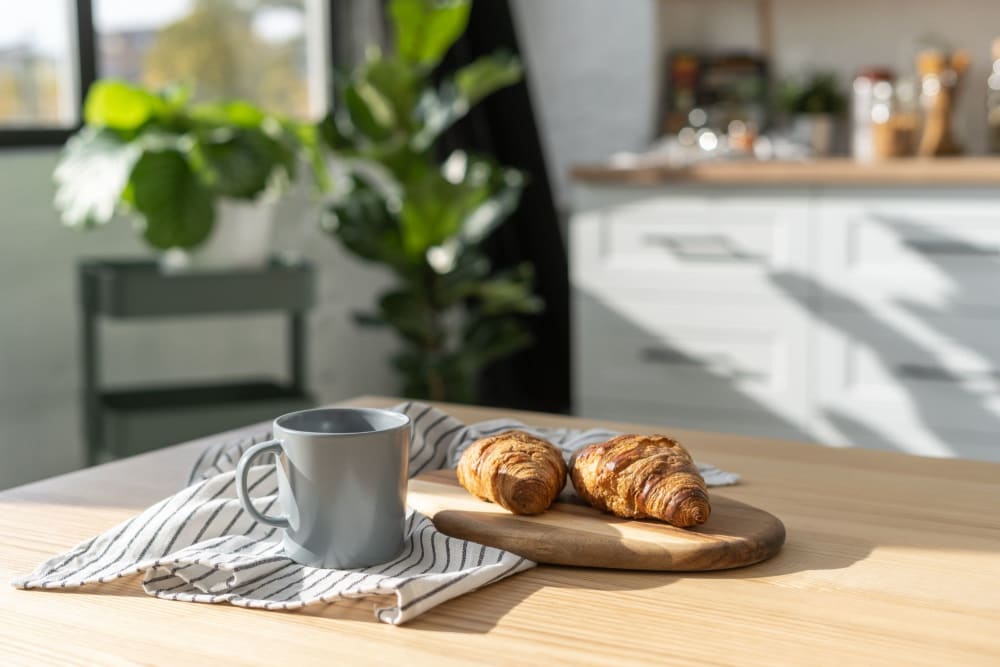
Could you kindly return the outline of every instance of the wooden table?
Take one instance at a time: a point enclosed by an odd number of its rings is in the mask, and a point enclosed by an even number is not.
[[[788,530],[787,546],[774,560],[743,570],[677,575],[542,566],[447,603],[401,628],[376,623],[370,600],[336,603],[320,609],[281,613],[157,600],[143,594],[135,576],[101,587],[55,592],[0,589],[0,664],[309,664],[648,664],[929,664],[1000,664],[1000,465],[913,457],[882,452],[832,449],[790,442],[661,428],[679,437],[701,459],[743,474],[746,483],[724,490],[728,496],[760,506],[784,519]],[[114,524],[177,489],[206,439],[24,486],[0,494],[0,576],[6,579]],[[526,413],[515,415],[537,425],[595,425],[595,421]],[[468,421],[512,413],[447,405],[458,418]],[[373,406],[394,405],[395,399],[366,397],[348,403]],[[651,427],[611,425],[643,432]]]

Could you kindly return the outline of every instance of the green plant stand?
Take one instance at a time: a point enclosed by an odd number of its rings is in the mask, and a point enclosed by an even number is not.
[[[86,260],[78,265],[78,282],[81,311],[80,350],[82,385],[82,409],[88,463],[93,464],[104,460],[127,456],[277,416],[282,413],[308,407],[315,403],[305,386],[306,314],[315,302],[315,275],[312,266],[306,262],[288,263],[274,260],[265,268],[164,274],[154,261]],[[138,386],[112,389],[101,387],[99,321],[101,317],[123,320],[176,316],[191,316],[257,312],[278,311],[287,314],[287,382],[272,379],[177,386]]]

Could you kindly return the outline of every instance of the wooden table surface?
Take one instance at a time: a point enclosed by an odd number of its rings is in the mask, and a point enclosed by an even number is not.
[[[698,574],[641,573],[542,566],[444,604],[401,628],[375,622],[370,601],[354,601],[287,613],[158,600],[143,594],[138,576],[99,587],[61,591],[22,591],[0,585],[0,664],[348,664],[718,664],[954,665],[1000,664],[1000,465],[954,460],[935,460],[881,452],[837,449],[774,440],[633,426],[634,431],[663,430],[680,438],[698,458],[743,474],[745,481],[724,494],[768,510],[785,520],[789,539],[775,559],[748,569]],[[0,578],[30,571],[38,562],[108,528],[178,488],[206,439],[28,485],[0,493]],[[513,414],[534,425],[584,426],[604,423],[558,416],[446,406],[457,418],[468,421]],[[373,406],[393,405],[394,399],[365,397],[349,403]]]

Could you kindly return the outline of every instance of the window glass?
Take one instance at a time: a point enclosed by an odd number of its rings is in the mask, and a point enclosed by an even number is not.
[[[57,128],[74,126],[78,119],[75,3],[65,0],[0,0],[0,129],[27,128]]]
[[[158,0],[154,2],[137,2],[133,0],[93,0],[96,36],[98,76],[120,78],[153,87],[182,83],[192,86],[196,99],[240,98],[252,101],[271,111],[304,118],[319,115],[326,104],[315,96],[325,96],[325,86],[310,81],[310,70],[322,73],[322,68],[311,67],[307,42],[315,35],[306,25],[320,17],[307,16],[306,5],[319,5],[307,0]]]

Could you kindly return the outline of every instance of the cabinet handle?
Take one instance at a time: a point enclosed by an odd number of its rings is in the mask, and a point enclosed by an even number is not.
[[[910,248],[923,254],[930,255],[980,256],[995,256],[1000,255],[1000,249],[994,247],[982,246],[962,241],[938,240],[904,239],[903,243]]]
[[[760,263],[761,257],[741,249],[729,238],[723,235],[710,235],[651,233],[644,236],[645,243],[655,246],[663,247],[679,260],[697,262],[719,262]]]
[[[969,381],[984,380],[1000,380],[1000,369],[991,369],[983,371],[957,373],[938,366],[915,364],[899,364],[896,368],[896,374],[901,377],[911,379],[958,383]]]
[[[733,379],[758,379],[763,376],[760,372],[741,370],[729,357],[722,355],[714,355],[702,357],[693,356],[673,347],[646,347],[639,350],[639,358],[642,362],[681,366],[690,366],[700,368],[713,375],[727,377]]]

